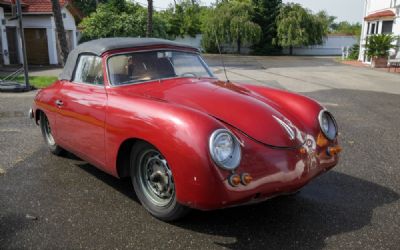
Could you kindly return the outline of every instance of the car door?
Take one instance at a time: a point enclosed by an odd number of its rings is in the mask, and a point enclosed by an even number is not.
[[[59,94],[59,99],[55,101],[59,110],[57,118],[58,130],[59,136],[62,143],[65,147],[79,156],[100,167],[105,167],[105,141],[104,143],[105,133],[104,127],[105,121],[105,114],[107,102],[107,94],[105,90],[101,58],[97,56],[84,54],[79,56],[72,81],[64,81],[63,85]]]

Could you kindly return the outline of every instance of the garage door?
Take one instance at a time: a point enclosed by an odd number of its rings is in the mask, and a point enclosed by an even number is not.
[[[27,55],[28,64],[37,65],[48,65],[49,63],[48,46],[46,33],[46,29],[34,29],[26,28],[25,30],[24,28],[25,34],[25,35]]]

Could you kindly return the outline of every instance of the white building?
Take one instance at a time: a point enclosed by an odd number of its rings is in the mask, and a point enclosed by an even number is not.
[[[392,34],[396,36],[400,36],[400,0],[365,0],[365,4],[364,9],[365,11],[360,42],[360,51],[359,60],[366,63],[370,63],[371,59],[365,55],[365,49],[366,39],[369,35],[378,34]],[[396,42],[399,44],[400,40]]]
[[[28,63],[31,65],[55,65],[60,63],[60,52],[54,19],[52,12],[51,0],[21,0],[23,17],[23,24]],[[18,21],[12,19],[13,8],[11,2],[16,2],[11,0],[0,0],[0,64],[6,65],[13,64],[19,64],[23,61],[22,56],[22,48],[19,33]],[[72,49],[76,47],[77,43],[75,19],[71,12],[74,12],[76,9],[70,7],[68,0],[60,0],[61,10],[69,48]]]

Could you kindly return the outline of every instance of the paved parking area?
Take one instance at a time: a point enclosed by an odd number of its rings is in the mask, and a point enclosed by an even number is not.
[[[69,155],[62,157],[56,157],[47,152],[42,141],[39,129],[27,119],[26,113],[31,103],[34,93],[10,94],[0,93],[0,169],[0,222],[0,249],[42,248],[47,249],[76,249],[80,248],[113,249],[135,248],[140,249],[182,248],[187,249],[321,249],[398,249],[400,240],[400,75],[341,65],[328,58],[294,57],[242,57],[224,56],[228,75],[231,80],[261,84],[298,92],[316,99],[322,103],[334,113],[340,126],[340,140],[344,150],[339,165],[328,173],[316,179],[295,196],[276,198],[260,204],[210,212],[195,211],[182,221],[175,223],[160,222],[146,213],[133,193],[129,180],[118,180]],[[207,56],[207,60],[220,78],[224,76],[218,56]]]

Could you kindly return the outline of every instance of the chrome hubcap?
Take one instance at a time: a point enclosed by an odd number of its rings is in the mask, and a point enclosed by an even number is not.
[[[171,171],[168,166],[167,162],[159,152],[155,150],[147,150],[142,156],[140,160],[139,174],[140,176],[140,183],[144,192],[145,196],[157,206],[164,206],[168,205],[171,201],[173,197],[174,193],[174,184]]]

